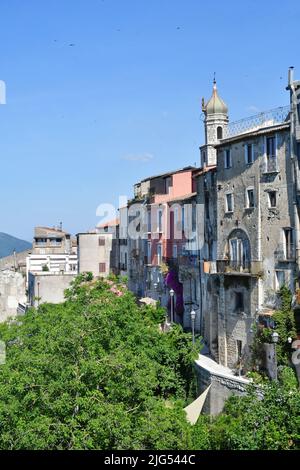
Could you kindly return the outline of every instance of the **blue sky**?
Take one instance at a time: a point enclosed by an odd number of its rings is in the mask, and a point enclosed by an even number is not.
[[[201,116],[201,98],[209,99],[211,93],[213,74],[215,70],[220,94],[228,105],[231,121],[253,114],[257,111],[288,104],[288,94],[285,90],[288,66],[294,65],[296,78],[300,76],[299,39],[300,2],[296,0],[276,1],[260,1],[137,0],[1,0],[0,57],[0,79],[5,81],[7,88],[7,105],[0,105],[1,217],[0,230],[30,240],[34,225],[55,225],[62,221],[65,228],[73,233],[91,228],[97,223],[96,208],[101,203],[117,203],[119,194],[131,196],[133,183],[145,177],[199,162],[199,145],[204,142]]]

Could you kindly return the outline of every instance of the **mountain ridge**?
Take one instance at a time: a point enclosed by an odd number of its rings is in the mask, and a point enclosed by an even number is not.
[[[31,248],[32,247],[31,243],[8,234],[3,232],[0,232],[0,258],[1,258],[12,255],[15,250],[18,253],[26,250]]]

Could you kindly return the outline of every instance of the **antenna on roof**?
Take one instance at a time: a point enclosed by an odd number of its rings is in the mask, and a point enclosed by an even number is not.
[[[214,76],[213,83],[216,84],[216,72],[214,72]]]
[[[62,222],[60,222],[59,226],[59,230],[62,231]]]

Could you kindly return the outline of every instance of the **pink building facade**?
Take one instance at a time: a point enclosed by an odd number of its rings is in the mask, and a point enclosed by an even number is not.
[[[137,204],[142,204],[143,221],[139,239],[135,240],[129,240],[129,287],[140,296],[148,296],[160,300],[162,304],[171,308],[169,291],[173,289],[175,293],[174,298],[174,313],[178,322],[184,323],[184,299],[183,284],[179,278],[179,265],[185,264],[185,259],[190,252],[187,252],[187,244],[192,228],[196,231],[194,215],[196,204],[196,183],[195,176],[199,170],[194,167],[188,167],[176,171],[146,179],[135,185],[135,197],[128,205],[133,207]]]

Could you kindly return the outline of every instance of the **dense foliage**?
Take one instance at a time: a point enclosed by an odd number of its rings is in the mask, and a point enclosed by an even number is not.
[[[229,398],[223,414],[213,419],[201,415],[196,426],[188,425],[183,407],[196,396],[193,363],[199,343],[194,348],[189,334],[183,333],[180,326],[174,326],[170,332],[162,332],[160,326],[164,313],[160,308],[138,307],[134,298],[118,280],[94,281],[90,275],[80,275],[66,293],[66,302],[60,305],[42,304],[37,311],[32,309],[19,321],[0,325],[0,339],[7,343],[7,363],[0,366],[0,449],[241,449],[295,449],[300,447],[300,395],[296,379],[291,368],[282,369],[279,384],[267,382],[258,389],[253,387],[247,396]]]
[[[263,385],[258,390],[255,386],[249,390],[248,396],[240,397],[234,396],[227,401],[224,412],[213,421],[210,428],[210,444],[212,449],[239,450],[279,450],[300,449],[300,394],[295,374],[291,368],[287,367],[281,370],[279,385],[275,382],[269,382]]]
[[[276,348],[278,366],[285,366],[290,365],[291,355],[292,351],[291,344],[288,340],[289,337],[293,340],[297,337],[294,312],[292,308],[292,292],[284,285],[279,290],[278,294],[280,301],[280,309],[274,312],[272,319],[274,322],[274,328],[269,328],[265,327],[257,330],[252,347],[253,357],[253,363],[259,362],[263,362],[264,353],[262,347],[263,343],[272,343],[272,339],[271,336],[274,330],[278,333],[279,339]]]
[[[175,327],[169,332],[164,334],[160,331],[159,322],[163,312],[152,307],[138,308],[133,296],[119,283],[108,281],[91,281],[91,276],[79,276],[66,294],[66,303],[59,305],[42,304],[38,310],[31,309],[20,322],[1,325],[0,336],[7,344],[7,363],[0,367],[0,449],[101,449],[184,448],[189,446],[190,427],[186,421],[183,409],[185,402],[193,398],[193,359],[195,355],[190,335],[183,333],[180,327]]]

